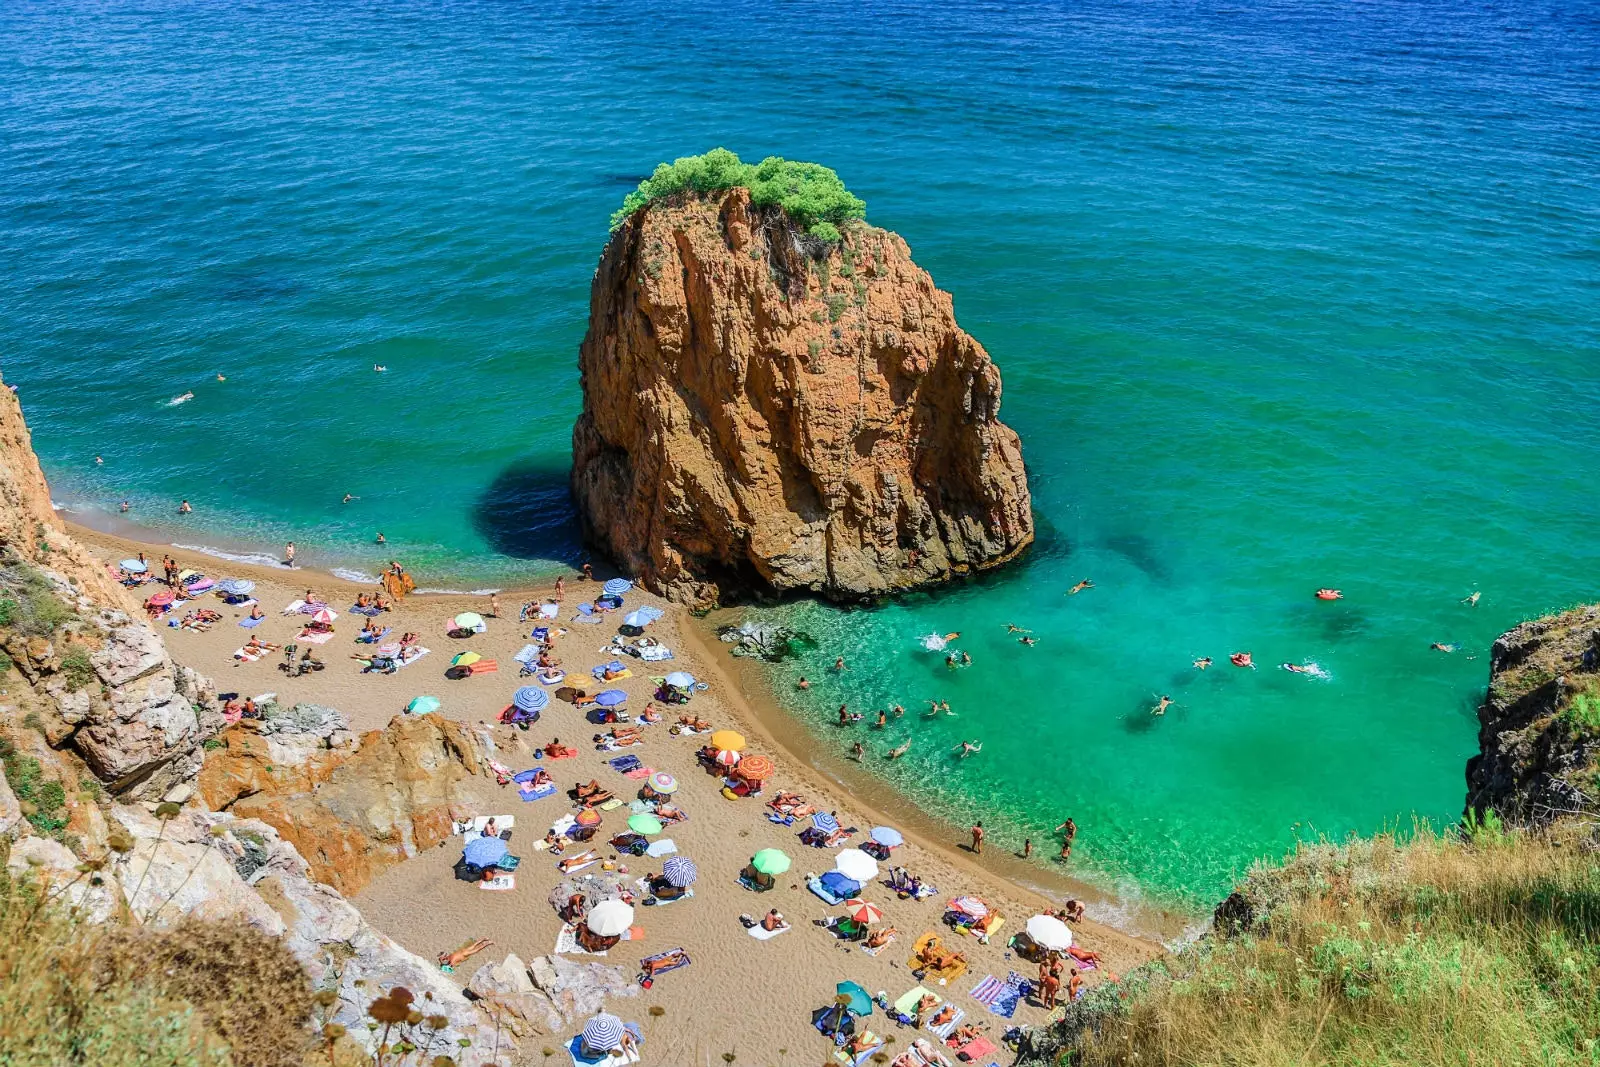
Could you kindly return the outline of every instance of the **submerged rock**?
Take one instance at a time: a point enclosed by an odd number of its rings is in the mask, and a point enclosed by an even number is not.
[[[937,289],[898,235],[863,225],[846,226],[842,242],[827,245],[798,231],[778,208],[756,208],[743,188],[722,193],[650,203],[620,225],[605,250],[593,280],[589,327],[579,355],[585,407],[574,429],[572,486],[588,538],[652,590],[681,601],[703,605],[734,594],[807,592],[854,601],[937,583],[1002,564],[1031,544],[1035,531],[1018,435],[999,421],[1001,376],[983,347],[956,324],[950,295]]]

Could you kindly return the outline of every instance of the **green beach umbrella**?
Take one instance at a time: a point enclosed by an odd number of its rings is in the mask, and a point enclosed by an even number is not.
[[[439,698],[429,695],[424,695],[413,698],[404,709],[411,714],[425,715],[440,710],[441,702]]]
[[[461,629],[474,629],[485,624],[481,615],[473,612],[464,612],[454,617],[454,624]]]
[[[842,981],[836,985],[836,997],[850,1012],[858,1016],[866,1016],[872,1014],[872,1000],[870,994],[856,982],[850,981]]]
[[[791,867],[791,859],[782,851],[777,849],[769,848],[758,851],[752,858],[751,865],[757,872],[770,876],[775,876],[783,873]]]
[[[628,827],[634,832],[646,836],[658,834],[662,831],[663,826],[659,819],[647,813],[639,813],[631,816],[628,821]]]

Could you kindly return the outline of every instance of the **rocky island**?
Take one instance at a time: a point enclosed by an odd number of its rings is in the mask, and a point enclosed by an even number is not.
[[[805,592],[847,602],[927,586],[1001,565],[1026,549],[1035,534],[1019,437],[999,420],[1001,376],[985,349],[956,324],[951,296],[937,289],[898,235],[862,223],[863,208],[828,168],[773,159],[748,167],[727,151],[664,164],[624,205],[594,276],[588,331],[580,350],[584,409],[574,428],[572,486],[588,539],[655,592],[696,606],[743,594]]]

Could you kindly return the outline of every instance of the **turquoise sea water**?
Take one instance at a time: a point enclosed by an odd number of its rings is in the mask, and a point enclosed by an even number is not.
[[[1006,420],[1023,435],[1042,535],[1036,552],[1000,577],[875,611],[785,610],[822,640],[797,717],[828,738],[837,702],[912,709],[885,737],[859,730],[875,752],[914,735],[910,757],[868,766],[957,818],[985,816],[999,843],[1038,842],[1068,813],[1082,826],[1074,866],[1107,882],[1186,902],[1210,901],[1252,857],[1279,852],[1297,832],[1370,831],[1395,818],[1455,816],[1491,637],[1516,619],[1600,593],[1595,531],[1600,515],[1600,193],[1600,8],[1484,4],[615,4],[13,3],[0,7],[0,361],[21,394],[58,499],[84,509],[134,502],[133,517],[181,543],[273,548],[294,538],[305,561],[362,567],[396,553],[439,584],[486,585],[578,558],[564,485],[589,280],[615,203],[657,160],[714,146],[828,162],[868,204],[870,220],[900,232],[1004,370]],[[915,638],[951,629],[976,662],[952,673]],[[959,717],[923,722],[919,699],[948,697]],[[1274,670],[1282,660],[1317,661],[1325,681]],[[947,746],[976,735],[984,752],[957,763]],[[1032,627],[1040,644],[1019,646],[1004,623]],[[1226,666],[1237,649],[1253,651],[1261,671]],[[1159,721],[1145,711],[1164,692],[1178,704]],[[1324,583],[1346,592],[1334,605],[1310,597]],[[1097,588],[1069,599],[1062,590],[1087,575]],[[824,669],[841,650],[851,666],[841,679]]]

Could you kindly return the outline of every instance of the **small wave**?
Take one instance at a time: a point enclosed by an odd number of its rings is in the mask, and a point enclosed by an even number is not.
[[[466,590],[447,588],[424,587],[414,591],[418,594],[486,596],[492,594],[497,594],[503,591],[500,587]]]
[[[172,398],[167,402],[165,406],[172,407],[180,405],[194,398],[193,392],[187,392]]]
[[[374,575],[357,569],[342,567],[332,567],[329,572],[335,577],[350,582],[362,584],[376,584],[380,580]]]
[[[945,636],[938,634],[927,634],[918,639],[921,647],[928,651],[944,651],[948,644],[948,640]]]
[[[178,543],[173,543],[172,547],[202,554],[229,561],[254,565],[284,568],[284,564],[280,559],[266,553],[254,552],[231,552],[209,546]]]

